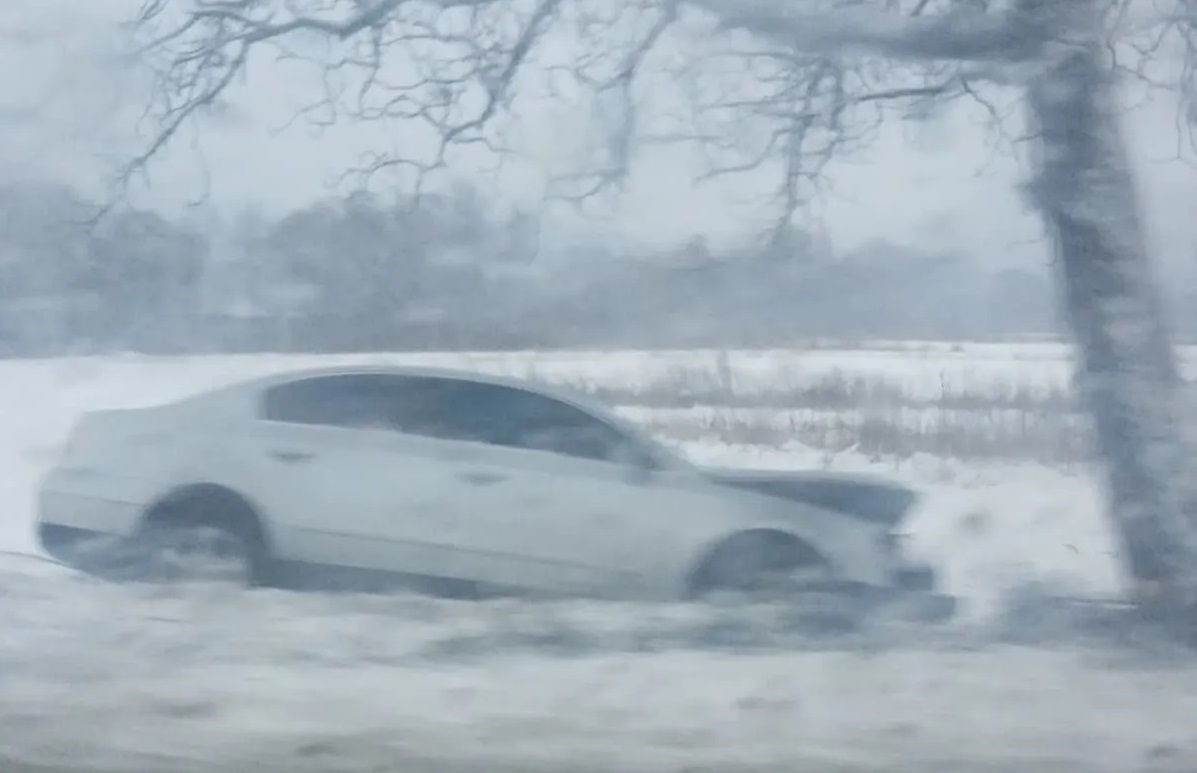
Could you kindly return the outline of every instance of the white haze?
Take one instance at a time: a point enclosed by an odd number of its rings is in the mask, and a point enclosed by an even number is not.
[[[57,457],[74,421],[86,410],[149,404],[251,374],[313,362],[401,359],[398,355],[300,356],[265,354],[155,357],[107,352],[95,356],[0,359],[0,771],[153,771],[587,771],[663,773],[682,771],[1191,771],[1197,768],[1197,666],[1187,653],[1048,594],[1110,601],[1126,592],[1116,539],[1103,518],[1099,475],[1090,463],[992,462],[938,456],[731,442],[713,435],[678,443],[694,458],[714,464],[870,472],[914,485],[926,499],[911,527],[912,549],[936,564],[965,605],[960,620],[932,631],[886,621],[830,640],[811,634],[792,609],[514,601],[470,605],[419,598],[125,587],[88,580],[38,559],[34,531],[38,481]],[[993,147],[974,104],[920,125],[891,124],[868,152],[832,164],[830,192],[807,215],[838,253],[880,241],[969,257],[983,267],[1046,266],[1046,245],[1019,192],[1019,159]],[[134,127],[147,81],[132,67],[113,23],[134,13],[141,0],[1,0],[0,19],[0,176],[8,181],[49,177],[101,196],[106,174],[143,139]],[[326,184],[364,149],[393,139],[372,126],[276,130],[304,100],[313,83],[263,66],[239,92],[240,100],[180,138],[135,190],[138,203],[195,219],[239,209],[279,214],[327,193]],[[591,221],[559,208],[549,230],[559,237],[662,247],[705,235],[716,247],[745,239],[761,225],[759,180],[699,188],[690,154],[675,148],[638,165],[621,197]],[[949,343],[931,355],[900,347],[883,355],[859,342],[848,350],[732,353],[748,365],[738,384],[770,381],[769,367],[792,355],[798,375],[895,379],[930,405],[928,425],[943,420],[934,403],[957,383],[1066,390],[1072,365],[1058,350]],[[1127,115],[1155,252],[1173,264],[1191,263],[1197,246],[1197,182],[1191,150],[1177,143],[1172,103],[1161,97],[1131,104]],[[668,366],[658,352],[587,352],[570,355],[434,353],[414,358],[628,386]],[[549,160],[561,161],[584,120],[546,105],[522,115],[529,157],[482,181],[497,201],[539,203]],[[628,417],[650,420],[666,409],[622,405]],[[1001,417],[984,406],[972,410],[982,426]],[[673,355],[722,362],[727,352]]]
[[[876,239],[973,256],[980,262],[1003,267],[1041,265],[1047,258],[1038,223],[1019,193],[1020,164],[983,129],[986,112],[979,104],[963,104],[943,118],[921,126],[892,121],[869,151],[832,163],[829,190],[809,214],[807,226],[824,228],[836,248],[846,251]],[[129,130],[143,97],[140,77],[128,71],[113,21],[131,17],[141,0],[8,0],[0,10],[0,28],[21,30],[0,49],[2,71],[22,74],[0,82],[0,168],[8,173],[45,174],[95,187],[137,139]],[[249,205],[275,211],[298,206],[329,191],[328,185],[367,148],[390,147],[394,138],[373,126],[338,126],[318,133],[301,124],[278,132],[311,97],[316,79],[276,67],[268,59],[261,61],[230,110],[204,121],[199,132],[188,131],[153,171],[152,192],[140,191],[141,203],[178,212],[204,195],[220,210]],[[621,199],[601,209],[596,220],[581,220],[567,210],[557,212],[563,229],[615,233],[637,244],[676,244],[702,233],[716,245],[743,240],[761,226],[761,180],[737,180],[735,184],[697,187],[692,182],[699,168],[686,147],[669,151],[656,149],[638,163]],[[1177,135],[1172,98],[1135,92],[1125,115],[1142,179],[1152,238],[1162,259],[1189,262],[1197,245],[1187,203],[1197,197],[1192,151]],[[509,163],[501,177],[487,176],[489,192],[501,200],[540,202],[550,172],[549,161],[561,162],[564,140],[585,130],[575,110],[523,104],[519,123],[528,138],[519,148],[531,161]],[[1016,149],[1021,125],[1015,119],[1010,127]]]

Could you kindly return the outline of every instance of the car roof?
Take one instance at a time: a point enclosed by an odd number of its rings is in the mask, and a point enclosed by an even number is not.
[[[571,390],[564,390],[526,378],[501,375],[460,368],[396,365],[341,365],[298,368],[278,372],[241,382],[235,386],[253,389],[266,389],[271,387],[310,379],[341,376],[376,375],[417,378],[435,378],[511,387],[523,390],[541,392],[566,399],[572,399]]]
[[[238,381],[213,389],[183,402],[197,404],[225,404],[230,399],[236,404],[244,405],[246,400],[254,401],[270,388],[312,379],[341,376],[372,375],[421,378],[438,378],[512,388],[540,395],[572,405],[618,428],[656,450],[662,457],[680,465],[686,464],[679,456],[668,449],[649,433],[616,413],[608,406],[590,398],[578,390],[557,387],[530,379],[456,368],[396,365],[340,365],[330,366],[296,368]]]
[[[366,364],[295,368],[234,382],[194,397],[195,401],[219,400],[230,397],[235,400],[252,399],[274,387],[315,379],[342,376],[374,375],[417,378],[432,378],[507,387],[548,397],[574,406],[620,426],[625,430],[646,438],[645,433],[616,414],[606,405],[590,398],[578,390],[563,388],[526,378],[493,374],[466,369],[424,366],[388,365],[370,365]]]

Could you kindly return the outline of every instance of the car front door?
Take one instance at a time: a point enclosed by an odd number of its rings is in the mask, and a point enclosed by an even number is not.
[[[407,428],[445,441],[441,452],[457,483],[447,494],[445,510],[453,513],[457,573],[498,585],[571,593],[617,593],[638,583],[668,533],[661,519],[643,517],[652,509],[666,510],[688,498],[650,473],[654,458],[619,429],[570,404],[539,393],[498,384],[455,381],[440,384],[434,400],[412,401],[421,408],[415,418],[434,429]]]

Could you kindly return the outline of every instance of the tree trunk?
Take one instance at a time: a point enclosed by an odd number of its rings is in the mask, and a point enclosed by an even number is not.
[[[1048,65],[1029,89],[1028,104],[1038,135],[1038,166],[1032,190],[1053,238],[1065,309],[1078,347],[1079,385],[1095,424],[1098,451],[1105,469],[1112,520],[1121,534],[1125,557],[1139,601],[1171,614],[1197,601],[1197,533],[1186,493],[1185,472],[1190,469],[1181,432],[1181,386],[1155,269],[1149,258],[1137,193],[1119,120],[1116,75],[1105,59],[1098,0],[1023,0],[1024,9],[1040,14],[1058,33],[1048,47]]]

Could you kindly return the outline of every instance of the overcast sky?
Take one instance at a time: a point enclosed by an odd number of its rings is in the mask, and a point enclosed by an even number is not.
[[[982,260],[1019,265],[1045,257],[1037,222],[1017,194],[1021,172],[1015,159],[987,146],[977,111],[962,108],[945,120],[924,128],[892,124],[869,151],[835,164],[829,175],[833,187],[812,212],[838,249],[845,250],[874,239],[961,251]],[[2,0],[0,8],[0,172],[10,177],[48,175],[92,190],[107,169],[135,146],[135,111],[142,84],[117,74],[120,53],[112,22],[135,11],[140,0]],[[393,138],[375,126],[340,126],[319,136],[301,125],[281,133],[275,131],[310,94],[314,81],[265,66],[256,70],[232,119],[223,125],[207,124],[198,139],[187,134],[154,169],[151,190],[155,205],[176,211],[208,186],[210,201],[224,210],[253,205],[271,212],[296,206],[327,192],[328,181],[370,147],[386,147]],[[654,153],[652,164],[640,164],[605,225],[636,241],[667,245],[701,233],[716,243],[727,243],[759,227],[764,213],[749,184],[696,187],[691,157],[682,151]],[[1178,161],[1173,106],[1161,100],[1131,109],[1127,121],[1150,215],[1151,234],[1161,254],[1171,260],[1197,260],[1197,220],[1191,216],[1197,196],[1197,167],[1190,156]],[[578,115],[526,112],[524,123],[530,147],[552,146],[554,139],[583,129]],[[533,164],[517,164],[500,181],[500,190],[517,198],[536,201],[545,177]]]

